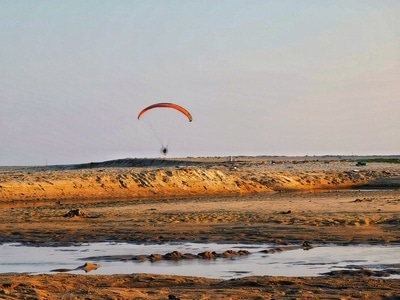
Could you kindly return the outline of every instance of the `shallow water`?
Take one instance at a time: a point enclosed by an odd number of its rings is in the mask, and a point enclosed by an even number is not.
[[[309,250],[290,248],[290,250],[272,253],[262,253],[261,250],[266,250],[277,247],[267,244],[257,245],[235,244],[205,244],[189,243],[156,245],[152,244],[106,243],[95,243],[64,247],[34,247],[17,244],[6,244],[0,245],[0,273],[26,273],[35,274],[54,273],[50,270],[59,269],[74,269],[88,262],[100,264],[100,268],[89,273],[93,275],[104,274],[108,275],[113,274],[147,273],[192,276],[226,279],[257,275],[282,276],[318,276],[323,273],[335,270],[347,270],[363,268],[371,270],[377,270],[394,269],[400,272],[400,246],[382,246],[375,245],[353,246],[324,245],[315,247]],[[249,255],[231,258],[201,259],[187,259],[176,261],[165,260],[153,262],[145,261],[123,260],[120,256],[148,255],[157,253],[164,254],[174,251],[185,253],[197,254],[206,251],[221,253],[227,250],[249,250]],[[84,274],[84,270],[73,270],[68,273]],[[384,278],[400,278],[399,274]]]

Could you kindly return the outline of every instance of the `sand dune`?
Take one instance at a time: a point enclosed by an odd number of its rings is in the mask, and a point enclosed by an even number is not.
[[[257,193],[275,191],[362,188],[400,187],[400,171],[396,164],[380,163],[372,163],[359,167],[356,159],[330,158],[296,158],[238,157],[231,161],[225,158],[150,159],[125,159],[94,163],[73,165],[17,168],[1,168],[0,173],[0,202],[23,200],[36,200],[95,199],[128,199],[201,196]]]

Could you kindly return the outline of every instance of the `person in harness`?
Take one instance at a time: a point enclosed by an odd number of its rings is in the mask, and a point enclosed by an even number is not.
[[[163,146],[160,150],[160,151],[163,155],[167,155],[168,151],[168,148]]]

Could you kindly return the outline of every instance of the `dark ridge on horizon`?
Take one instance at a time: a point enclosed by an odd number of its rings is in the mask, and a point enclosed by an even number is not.
[[[111,168],[134,167],[179,167],[196,166],[200,165],[205,166],[225,165],[232,162],[239,163],[257,163],[271,161],[279,162],[314,161],[355,161],[376,162],[399,163],[400,159],[400,155],[313,155],[296,156],[274,155],[257,155],[253,156],[245,155],[233,155],[231,156],[216,156],[196,157],[174,158],[131,158],[115,159],[98,162],[47,165],[17,166],[0,166],[1,169],[18,169],[25,170],[29,169],[34,170],[73,170],[99,168]]]
[[[327,155],[323,156],[298,156],[294,157],[286,156],[254,156],[200,157],[172,158],[132,158],[116,159],[99,162],[94,162],[78,164],[60,165],[47,166],[46,169],[61,170],[73,170],[99,168],[112,168],[135,167],[181,167],[196,166],[200,165],[205,166],[225,165],[231,163],[257,163],[270,161],[275,159],[285,161],[295,161],[299,160],[312,161],[339,160],[362,161],[372,162],[376,161],[385,162],[392,162],[389,160],[395,160],[399,161],[400,157],[396,155],[384,156],[386,155],[354,156],[334,156]]]
[[[48,166],[47,169],[62,169],[77,170],[81,169],[102,168],[107,168],[130,167],[174,167],[183,166],[204,164],[204,162],[199,161],[195,161],[180,159],[172,159],[150,158],[126,158],[124,159],[119,159],[111,160],[100,162],[94,162],[79,164],[64,165],[60,165]]]

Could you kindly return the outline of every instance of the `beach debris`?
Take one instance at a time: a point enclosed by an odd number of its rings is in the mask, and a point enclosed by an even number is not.
[[[231,171],[235,171],[238,170],[238,166],[237,165],[234,165],[230,166],[229,170]]]
[[[180,298],[175,295],[171,294],[169,294],[168,297],[169,300],[180,300]]]
[[[365,166],[368,164],[365,162],[360,161],[356,163],[356,166]]]
[[[64,217],[68,217],[73,218],[73,217],[88,218],[89,216],[89,215],[80,209],[79,208],[77,209],[73,209],[68,212],[69,213],[64,214]]]

